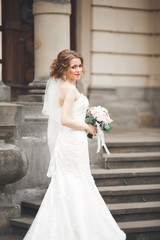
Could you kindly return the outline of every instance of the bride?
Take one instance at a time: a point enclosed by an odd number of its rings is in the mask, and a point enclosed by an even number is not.
[[[48,177],[51,177],[51,181],[45,195],[40,208],[29,230],[23,240],[126,240],[126,235],[119,227],[115,221],[98,191],[93,178],[91,174],[89,160],[88,147],[87,132],[91,133],[95,137],[97,132],[96,127],[85,123],[85,117],[88,106],[88,99],[76,89],[76,82],[80,79],[82,72],[84,72],[82,56],[77,52],[69,50],[63,50],[58,54],[57,58],[53,60],[51,67],[50,78],[47,83],[44,102],[43,113],[49,117],[48,124],[48,142],[51,158],[47,174]]]

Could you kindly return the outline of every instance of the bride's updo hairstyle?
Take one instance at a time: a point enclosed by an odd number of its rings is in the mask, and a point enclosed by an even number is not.
[[[70,62],[72,59],[79,58],[81,60],[82,66],[83,67],[83,57],[78,53],[75,51],[66,49],[66,50],[61,51],[58,55],[56,59],[54,59],[50,67],[50,77],[54,77],[56,79],[60,78],[63,79],[64,77],[65,72],[67,71],[70,66]],[[84,71],[84,67],[83,69],[83,73]]]

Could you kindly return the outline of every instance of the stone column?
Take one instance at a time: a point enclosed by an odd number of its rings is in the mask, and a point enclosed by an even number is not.
[[[45,86],[46,81],[49,77],[49,68],[53,59],[54,59],[61,50],[70,48],[70,23],[71,5],[69,0],[58,0],[60,1],[52,0],[34,0],[33,8],[34,22],[34,43],[35,65],[35,72],[34,81],[30,85],[32,89],[29,92],[38,94],[39,93],[43,93]]]
[[[79,0],[81,1],[77,1],[77,23],[78,23],[76,27],[77,41],[77,49],[82,55],[84,59],[84,66],[86,70],[85,74],[82,78],[81,81],[78,81],[78,87],[79,91],[84,93],[86,96],[88,93],[88,88],[90,87],[91,79],[91,33],[91,9],[92,1],[90,0]]]
[[[0,63],[0,102],[3,101],[9,101],[10,99],[10,87],[6,86],[2,81],[2,63]],[[0,61],[2,58],[2,31],[0,31]],[[2,15],[1,17],[2,13],[1,4],[2,4],[0,0],[0,27],[2,24]]]

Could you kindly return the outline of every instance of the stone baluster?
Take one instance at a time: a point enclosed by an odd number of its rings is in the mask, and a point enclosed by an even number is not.
[[[20,217],[21,213],[21,209],[19,204],[15,203],[12,197],[14,190],[15,192],[15,187],[13,184],[25,176],[27,172],[29,164],[26,154],[23,150],[14,145],[15,138],[17,137],[17,131],[19,126],[24,124],[24,119],[23,110],[21,105],[3,102],[0,102],[0,233],[6,233],[10,231],[10,218],[16,218]]]

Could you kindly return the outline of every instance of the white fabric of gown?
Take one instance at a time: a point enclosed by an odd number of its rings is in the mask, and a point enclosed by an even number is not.
[[[39,210],[29,230],[23,240],[126,240],[126,235],[119,227],[112,216],[100,194],[96,186],[90,170],[87,133],[84,131],[74,130],[64,126],[60,126],[55,146],[53,146],[54,152],[54,168],[50,167],[50,171],[52,175],[51,181],[45,195]],[[82,93],[80,97],[76,102],[74,102],[72,114],[74,119],[80,122],[84,122],[87,108],[88,108],[88,100]]]

